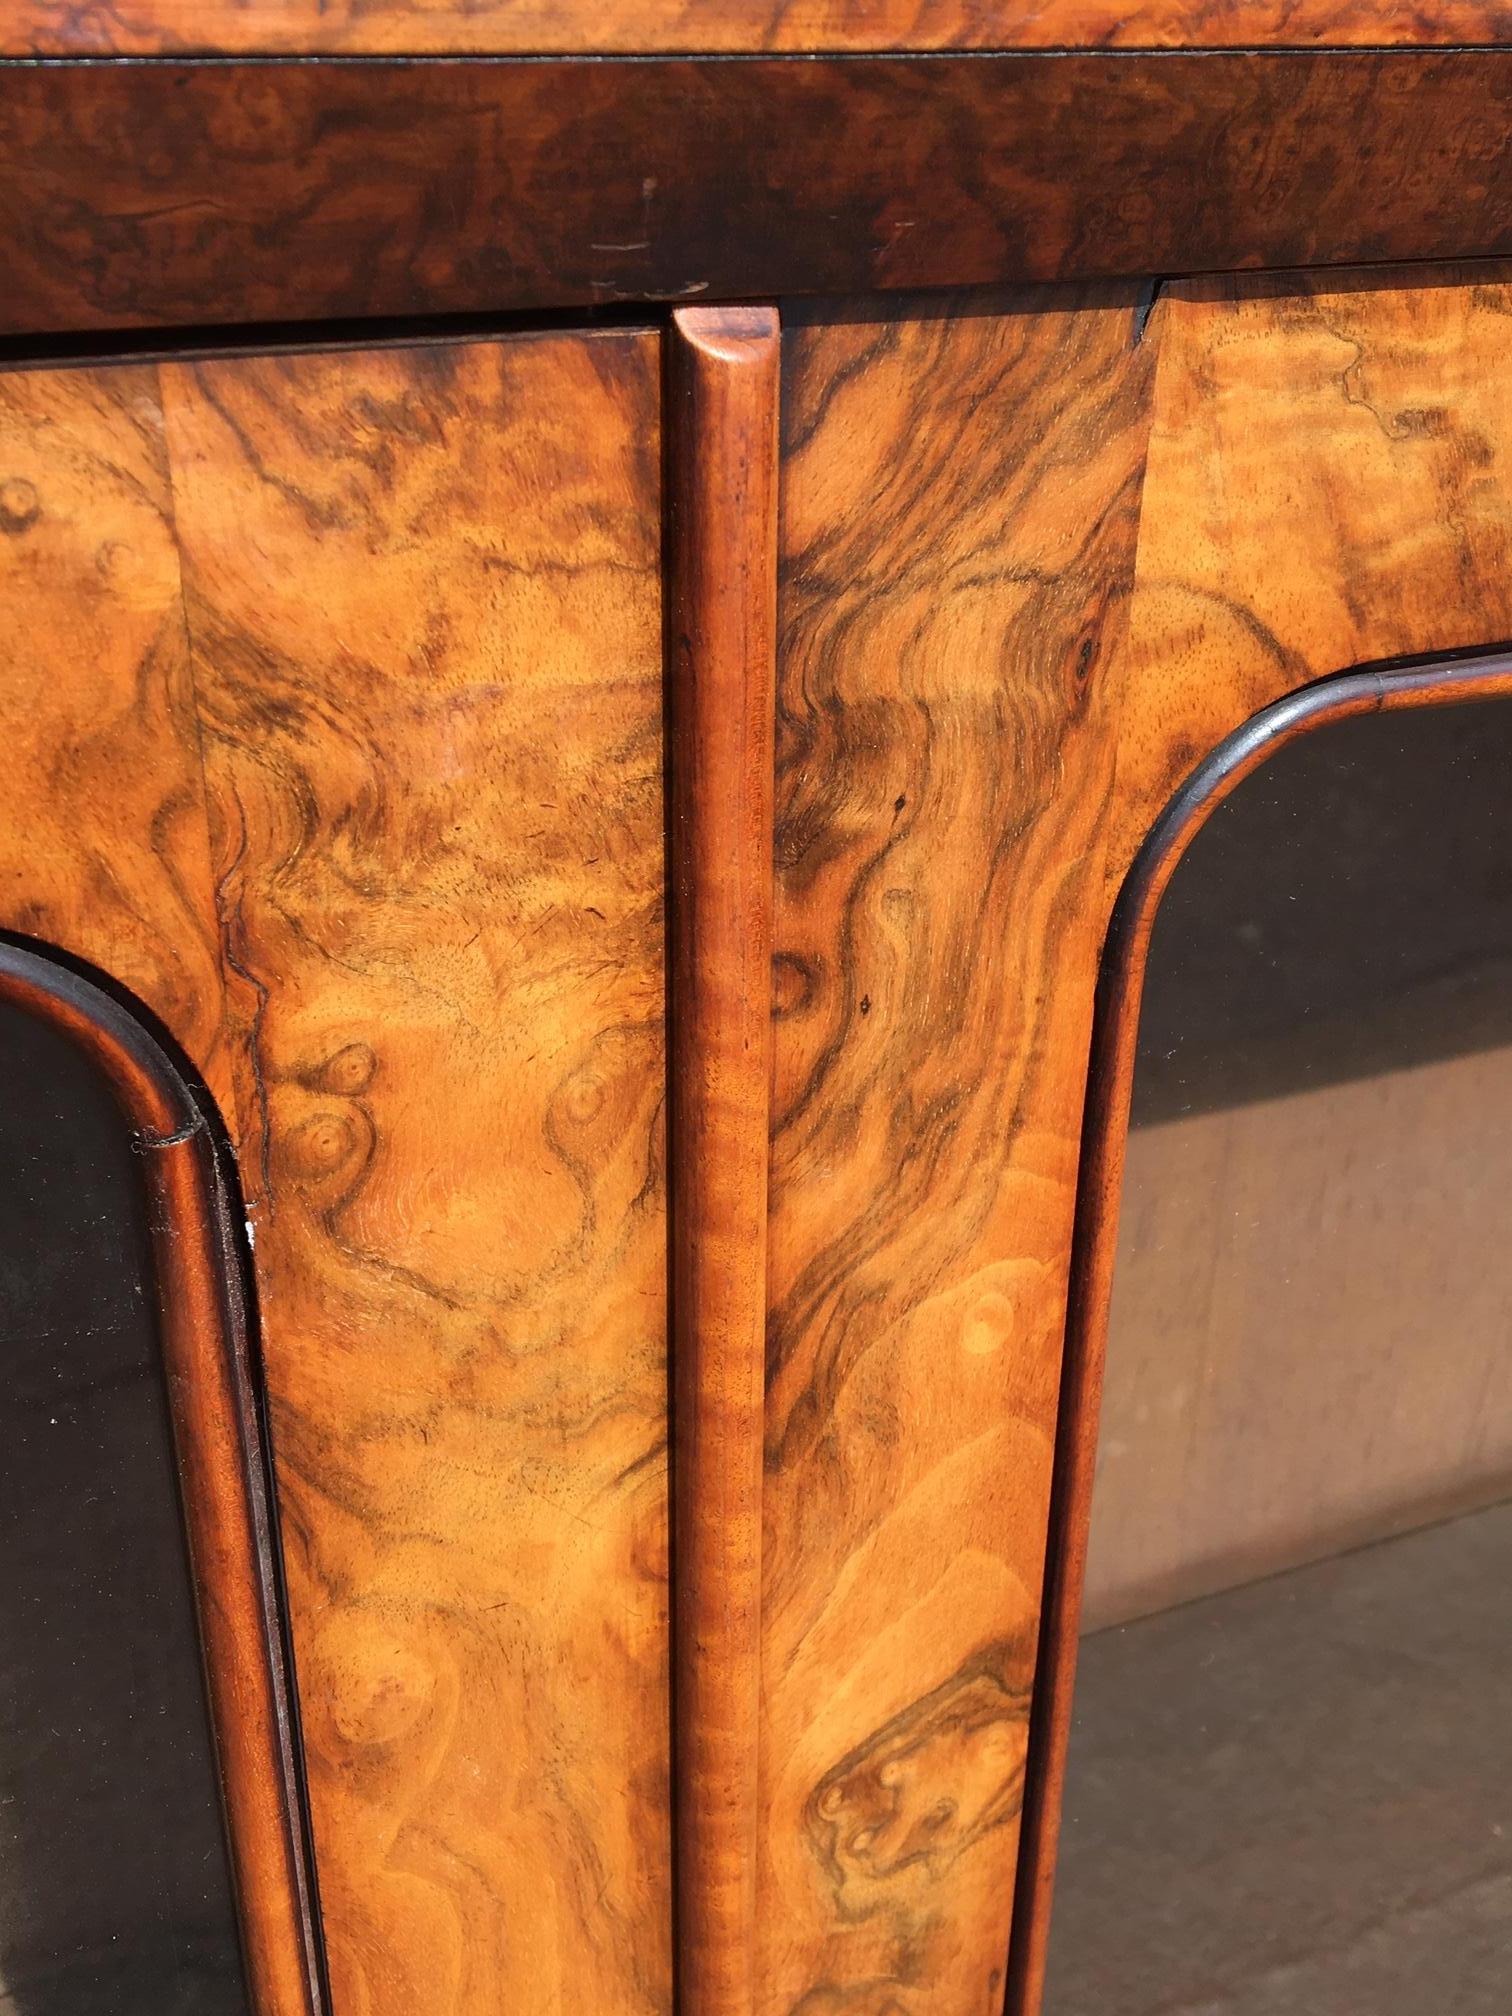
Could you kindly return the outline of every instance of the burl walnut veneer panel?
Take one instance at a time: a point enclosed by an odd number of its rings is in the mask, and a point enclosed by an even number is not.
[[[218,861],[226,965],[239,1054],[250,1195],[316,1837],[337,2008],[364,2016],[483,2016],[514,1983],[534,2010],[643,2016],[669,2007],[661,791],[657,355],[653,334],[615,334],[165,367],[163,377]]]
[[[329,53],[362,54],[588,52],[756,52],[765,51],[1109,48],[1457,44],[1512,40],[1512,8],[1498,0],[1169,0],[1126,6],[1114,0],[672,0],[638,0],[608,8],[568,0],[337,0],[101,0],[0,0],[0,54]]]
[[[315,1828],[336,2008],[364,2016],[481,2016],[515,1992],[534,2010],[643,2016],[669,2007],[668,1795],[657,339],[645,333],[165,367],[163,377],[220,881],[220,907],[246,1132],[245,1151]]]
[[[0,738],[5,753],[0,808],[0,929],[60,946],[110,973],[170,1029],[206,1078],[235,1134],[207,825],[157,373],[143,368],[0,377]],[[59,962],[11,944],[0,946],[0,995],[79,1045],[123,1109],[147,1197],[161,1348],[251,2000],[260,2016],[309,2016],[312,1971],[305,1846],[297,1820],[284,1662],[277,1641],[261,1441],[252,1411],[239,1297],[225,1279],[230,1249],[223,1197],[203,1121],[170,1061],[138,1019]]]
[[[652,334],[613,333],[5,378],[0,543],[12,678],[0,692],[14,762],[0,923],[50,937],[119,974],[163,1016],[220,1089],[230,1057],[253,1218],[328,1935],[341,2016],[476,2016],[525,1982],[533,2009],[664,2015],[670,2004],[661,921],[662,886],[658,345]],[[758,1979],[761,2016],[953,2016],[1001,1996],[1036,1645],[1093,977],[1111,895],[1157,808],[1213,743],[1264,703],[1342,665],[1512,635],[1512,287],[1490,269],[1176,285],[1143,321],[1131,288],[821,312],[785,338]],[[1031,1817],[1011,2008],[1033,2008],[1054,1803]],[[1057,1577],[1038,1696],[1053,1719],[1067,1706],[1075,1584]]]
[[[664,2012],[670,2004],[666,1566],[658,339],[617,335],[16,375],[0,378],[0,516],[8,795],[0,832],[0,921],[94,960],[157,1012],[207,1076],[240,1143],[260,1296],[320,1871],[337,2009],[366,2016],[493,2011],[511,1983],[540,2011]]]
[[[0,375],[0,737],[4,750],[4,787],[0,818],[0,926],[57,944],[112,973],[171,1028],[234,1120],[222,1030],[220,959],[199,753],[157,372],[146,367]]]
[[[1512,254],[1512,48],[723,58],[315,61],[300,58],[16,63],[5,66],[0,157],[0,335],[483,312],[556,312],[645,299],[704,302],[1031,283]]]
[[[1330,276],[1275,275],[1175,283],[1156,302],[1149,333],[1159,352],[1155,415],[1142,515],[1128,689],[1121,712],[1118,794],[1109,869],[1119,880],[1149,825],[1181,780],[1216,743],[1262,707],[1316,678],[1369,661],[1499,643],[1512,636],[1512,372],[1505,363],[1512,302],[1506,266],[1428,269],[1411,276],[1366,271]]]
[[[957,2016],[1000,1999],[1038,1621],[1064,1283],[1101,897],[1100,823],[1112,780],[1114,681],[1132,575],[1152,352],[1138,345],[1131,290],[919,309],[899,324],[843,311],[788,334],[779,640],[775,1088],[771,1206],[760,2002],[768,2016]]]
[[[1166,290],[1144,331],[1128,295],[1031,297],[888,320],[826,312],[787,336],[778,742],[776,1045],[770,1282],[760,2007],[774,2016],[953,2016],[1001,1994],[1038,1611],[1096,955],[1122,869],[1168,793],[1220,737],[1267,701],[1352,662],[1496,641],[1511,632],[1512,374],[1497,364],[1510,297],[1500,274],[1435,272],[1401,284],[1370,275],[1186,285]]]

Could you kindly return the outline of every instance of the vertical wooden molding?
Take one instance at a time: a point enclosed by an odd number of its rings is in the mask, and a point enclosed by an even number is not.
[[[680,2016],[749,2016],[753,2006],[760,1640],[761,1514],[769,1115],[771,1074],[770,977],[772,930],[779,329],[773,308],[684,308],[673,315],[667,355],[670,979],[669,1156],[673,1378],[673,1562],[678,1976]]]

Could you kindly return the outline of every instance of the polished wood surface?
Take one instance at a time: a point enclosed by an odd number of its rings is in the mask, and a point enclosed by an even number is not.
[[[292,1612],[335,2007],[375,2016],[493,2012],[504,1983],[525,1984],[534,2011],[661,2012],[670,1998],[662,1053],[658,342],[637,332],[164,367],[162,379],[217,864]]]
[[[0,998],[47,1022],[79,1047],[103,1074],[132,1125],[149,1203],[163,1358],[189,1550],[253,2016],[319,2016],[324,2009],[309,1852],[305,1834],[271,1537],[267,1471],[241,1301],[240,1256],[224,1182],[202,1113],[152,1034],[110,995],[24,944],[0,940]]]
[[[493,345],[10,376],[0,381],[8,678],[1,702],[14,763],[0,920],[92,958],[142,994],[209,1076],[243,1144],[336,2006],[381,2011],[493,2009],[500,1980],[529,1981],[536,2008],[663,2011],[670,2001],[662,1060],[658,342],[630,332]],[[200,743],[216,830],[212,872]]]
[[[1105,827],[1109,903],[1151,825],[1192,768],[1261,708],[1347,666],[1511,639],[1512,385],[1496,365],[1512,294],[1504,269],[1442,270],[1415,275],[1276,276],[1178,283],[1160,297],[1146,333],[1159,352],[1129,642],[1120,696],[1116,784]],[[1015,1930],[1009,2016],[1038,2009],[1054,1860],[1056,1811],[1073,1680],[1097,1406],[1095,1352],[1076,1349],[1068,1357],[1029,1812]],[[1101,1338],[1109,1290],[1123,1149],[1122,1121],[1108,1104],[1088,1138],[1080,1209],[1101,1231],[1084,1236],[1072,1300],[1072,1336]],[[1129,1065],[1109,1059],[1096,1068],[1117,1078]]]
[[[597,308],[652,298],[680,302],[1512,253],[1512,49],[1477,52],[1243,52],[762,59],[20,64],[1,72],[7,116],[0,128],[0,336],[355,317]]]
[[[112,974],[168,1026],[209,1084],[234,1135],[236,1119],[222,1025],[222,976],[197,732],[157,372],[146,367],[0,375],[0,551],[5,667],[0,696],[5,754],[5,805],[0,821],[0,927],[57,943]]]
[[[19,674],[0,703],[23,764],[2,839],[4,923],[56,940],[126,978],[202,1064],[238,1133],[253,1225],[336,2008],[471,2016],[523,1981],[536,2009],[667,2016],[673,1976],[665,1345],[661,339],[616,329],[4,377],[6,634]],[[1095,967],[1114,892],[1174,785],[1254,710],[1345,664],[1512,637],[1512,411],[1506,274],[1476,269],[1140,285],[798,307],[784,336],[770,1169],[755,2004],[764,2016],[946,2015],[1001,1995],[1031,1693],[1043,1644],[1046,1727],[1065,1709],[1068,1525],[1057,1526],[1047,1638],[1039,1614]],[[714,511],[743,473],[724,379],[766,386],[771,339],[723,358],[719,322],[685,324],[674,380],[706,400],[676,481],[735,552],[761,510]],[[703,610],[723,678],[750,672],[715,604],[735,584],[675,547],[677,609]],[[1050,1858],[1045,1804],[1033,1809],[1013,2009],[1027,2012]],[[730,1841],[739,1839],[752,1759],[736,1738],[722,1754]],[[698,796],[697,815],[752,844],[754,798]],[[741,1106],[739,1164],[706,1172],[751,1207],[753,1108]],[[746,1908],[738,1859],[705,1872],[734,1906]],[[715,1539],[750,1571],[747,1514]],[[712,892],[746,860],[693,855]]]
[[[1150,0],[1128,7],[1111,0],[679,0],[595,8],[570,0],[338,0],[108,0],[4,0],[0,7],[0,55],[59,55],[223,53],[377,54],[670,53],[841,50],[857,51],[1087,47],[1422,45],[1512,42],[1512,9],[1500,0]]]
[[[1131,633],[1131,666],[1122,700],[1117,808],[1110,823],[1109,879],[1120,881],[1152,821],[1194,763],[1260,708],[1309,681],[1362,662],[1500,642],[1512,636],[1512,387],[1499,364],[1512,299],[1506,266],[1467,266],[1404,276],[1382,272],[1181,281],[1161,292],[1148,331],[1160,354]]]
[[[237,1132],[199,746],[158,374],[149,367],[0,377],[0,593],[6,666],[0,708],[7,757],[5,817],[0,818],[0,928],[57,945],[105,970],[173,1033],[216,1097],[233,1139]],[[107,1074],[145,1138],[163,1308],[163,1341],[248,1959],[258,2016],[302,2016],[312,2006],[312,1948],[292,1752],[255,1409],[235,1288],[238,1266],[202,1127],[154,1042],[98,992],[7,947],[0,979],[9,996],[60,1026]]]
[[[754,1994],[761,1619],[761,1548],[771,1034],[779,328],[772,308],[678,310],[667,338],[669,831],[670,977],[669,1184],[672,1212],[670,1271],[674,1378],[674,1676],[679,2008],[683,2016],[751,2016]]]
[[[1035,1644],[1076,1133],[1098,925],[1096,835],[1111,776],[1113,683],[1132,573],[1151,352],[1139,345],[1132,289],[916,306],[896,325],[858,305],[786,334],[778,737],[776,1061],[770,1274],[760,2007],[776,2016],[904,2007],[923,2016],[988,2005],[1001,1988]]]

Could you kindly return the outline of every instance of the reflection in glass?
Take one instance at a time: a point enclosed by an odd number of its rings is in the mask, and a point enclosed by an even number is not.
[[[0,2008],[20,2016],[246,2016],[244,1993],[156,1332],[141,1175],[126,1124],[94,1070],[51,1028],[0,1004],[0,1689]]]
[[[1093,1510],[1086,1600],[1045,2008],[1050,2016],[1503,2016],[1512,2003],[1512,927],[1512,703],[1490,703],[1339,721],[1286,744],[1217,808],[1177,869],[1156,920],[1143,1005]]]

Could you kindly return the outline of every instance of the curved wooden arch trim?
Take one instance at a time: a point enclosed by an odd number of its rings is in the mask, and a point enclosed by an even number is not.
[[[1342,673],[1312,684],[1262,710],[1216,747],[1179,788],[1145,837],[1113,908],[1099,971],[1080,1162],[1036,1685],[1032,1713],[1005,2016],[1038,2016],[1043,1997],[1055,1869],[1072,1711],[1120,1203],[1142,993],[1150,940],[1162,896],[1195,834],[1232,791],[1283,745],[1301,735],[1357,715],[1512,697],[1512,651]]]
[[[47,1023],[83,1051],[107,1080],[132,1128],[147,1190],[162,1350],[251,2003],[255,2016],[321,2016],[325,2008],[313,1870],[300,1790],[291,1681],[282,1630],[265,1446],[251,1369],[234,1217],[209,1126],[187,1083],[148,1029],[112,995],[46,953],[11,939],[0,939],[0,999]]]

